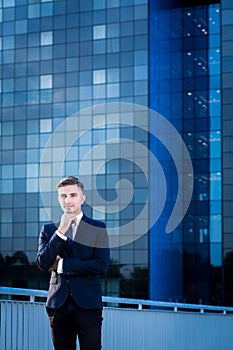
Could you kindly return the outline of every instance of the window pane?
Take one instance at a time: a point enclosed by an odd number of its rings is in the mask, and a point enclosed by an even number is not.
[[[106,25],[97,25],[99,26],[94,26],[93,29],[93,38],[96,39],[102,39],[106,38]]]
[[[93,72],[93,83],[96,84],[101,84],[105,83],[106,79],[106,71],[104,70],[97,70]]]

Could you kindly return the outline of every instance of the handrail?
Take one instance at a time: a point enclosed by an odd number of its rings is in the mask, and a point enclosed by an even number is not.
[[[143,306],[148,306],[156,308],[173,309],[174,312],[187,310],[198,311],[201,313],[208,311],[214,313],[221,313],[225,314],[229,313],[233,313],[233,307],[217,306],[206,305],[198,304],[189,304],[174,302],[155,301],[151,300],[137,299],[126,298],[107,296],[103,296],[102,299],[104,303],[121,304],[133,305],[137,305],[139,310],[143,310]],[[46,298],[48,292],[44,290],[29,289],[6,287],[0,287],[0,295],[17,295],[26,296],[30,297],[30,302],[35,302],[35,297],[39,297]]]
[[[35,302],[35,297],[42,297],[46,298],[48,293],[48,292],[44,290],[28,289],[21,288],[5,287],[1,287],[0,285],[0,294],[7,295],[17,295],[26,296],[30,297],[30,302]]]

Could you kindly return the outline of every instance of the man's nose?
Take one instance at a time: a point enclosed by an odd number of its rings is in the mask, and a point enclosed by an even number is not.
[[[72,198],[68,196],[65,198],[65,202],[68,203],[69,203],[71,199]]]

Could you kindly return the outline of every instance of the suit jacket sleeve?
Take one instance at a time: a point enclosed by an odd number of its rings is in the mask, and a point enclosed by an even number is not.
[[[63,275],[80,275],[85,276],[96,274],[101,275],[107,273],[110,257],[108,242],[108,237],[105,223],[98,223],[102,226],[97,229],[95,245],[91,246],[82,247],[77,245],[77,249],[84,249],[92,251],[92,252],[88,258],[81,259],[76,257],[70,257],[64,258],[63,263]]]
[[[109,259],[109,255],[106,249],[98,249],[100,248],[96,249],[96,250],[94,258],[89,260],[83,260],[76,258],[64,258],[63,261],[63,274],[66,275],[86,275],[86,276],[95,274],[100,275],[106,274],[106,273],[108,269]]]
[[[36,258],[39,268],[45,271],[48,271],[55,260],[57,255],[60,255],[62,251],[63,251],[67,244],[67,242],[63,240],[55,233],[57,227],[53,224],[48,224],[43,226],[40,232],[38,246],[37,258]]]

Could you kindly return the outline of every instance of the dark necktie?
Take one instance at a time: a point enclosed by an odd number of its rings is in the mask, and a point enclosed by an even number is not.
[[[72,223],[69,228],[66,234],[66,238],[67,237],[71,239],[75,239],[74,238],[77,228],[77,222],[72,222]]]
[[[72,226],[71,224],[67,232],[66,233],[66,237],[72,239],[73,239]]]

